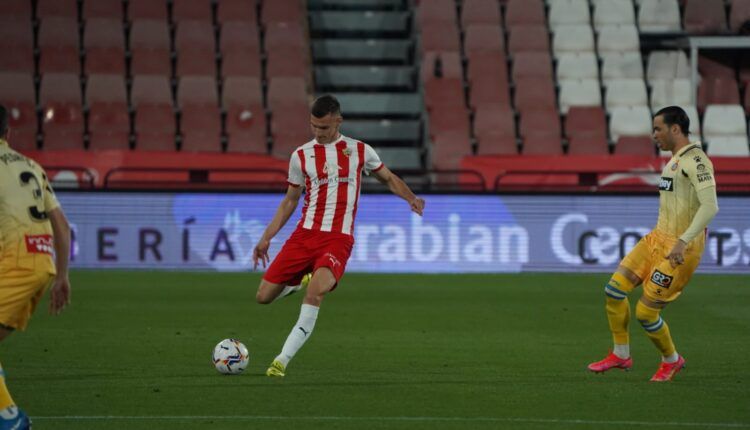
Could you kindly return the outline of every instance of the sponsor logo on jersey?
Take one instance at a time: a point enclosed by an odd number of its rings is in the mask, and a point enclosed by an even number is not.
[[[52,235],[25,235],[26,248],[28,253],[45,254],[52,255],[54,250],[54,244]]]
[[[659,190],[664,191],[673,191],[673,178],[663,177],[661,177],[658,186]]]
[[[697,178],[700,184],[701,183],[710,181],[713,179],[711,173],[709,172],[705,172],[703,173],[698,173]]]
[[[704,164],[698,164],[697,167],[696,167],[699,172],[705,171],[706,167]]]
[[[654,270],[654,271],[651,277],[651,281],[655,284],[664,288],[669,288],[673,280],[673,277],[665,274],[658,270]]]

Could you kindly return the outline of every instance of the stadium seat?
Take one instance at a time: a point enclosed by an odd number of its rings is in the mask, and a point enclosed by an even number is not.
[[[590,19],[589,5],[588,0],[556,0],[550,4],[548,19],[551,31],[555,32],[557,27],[564,25],[589,25]]]
[[[641,33],[672,33],[682,31],[680,12],[677,0],[642,0],[640,4],[638,15],[638,24]]]
[[[3,0],[3,19],[14,18],[12,19],[18,22],[23,22],[30,23],[32,16],[32,3],[28,0]]]
[[[444,170],[454,170],[460,168],[460,162],[463,157],[472,153],[471,143],[468,136],[461,133],[445,133],[434,136],[431,151],[431,163],[433,169]]]
[[[268,88],[267,99],[268,106],[273,112],[288,106],[303,106],[308,110],[308,106],[307,88],[304,79],[298,78],[289,78],[278,77],[270,79]]]
[[[83,1],[82,16],[83,20],[88,23],[89,20],[94,18],[111,19],[117,20],[121,22],[123,19],[123,4],[122,0],[97,0],[93,1]]]
[[[619,79],[615,80],[611,80],[606,88],[606,108],[609,113],[616,107],[625,106],[639,106],[648,105],[648,99],[645,82],[641,79]]]
[[[606,26],[625,24],[635,25],[635,14],[632,1],[628,0],[602,0],[595,3],[594,16],[593,22],[596,30]]]
[[[539,110],[530,108],[520,114],[519,129],[519,133],[522,138],[533,137],[551,137],[559,140],[561,136],[561,129],[559,115],[556,109],[549,109]]]
[[[511,55],[518,52],[531,51],[535,51],[548,52],[550,48],[549,35],[546,26],[515,26],[510,29],[509,36],[508,47]]]
[[[691,34],[712,34],[727,32],[727,23],[725,9],[723,0],[688,0],[685,6],[684,13],[684,25],[685,31]]]
[[[643,79],[644,76],[641,52],[609,52],[601,56],[603,60],[602,67],[602,80],[605,87],[613,80],[622,79]]]
[[[0,57],[0,72],[24,72],[34,74],[34,43],[33,28],[31,22],[22,18],[5,17],[0,18],[0,48],[3,53]]]
[[[611,139],[616,142],[620,136],[650,136],[652,129],[652,120],[650,111],[648,106],[644,105],[642,106],[620,106],[613,108],[610,114],[609,128]]]
[[[526,77],[543,77],[552,79],[552,62],[549,53],[545,52],[519,52],[514,56],[513,65],[513,70],[512,74],[513,80]]]
[[[451,79],[446,78],[442,79],[435,79],[424,82],[424,98],[425,106],[428,111],[434,108],[442,106],[450,106],[463,105],[464,95],[463,83],[462,79]]]
[[[577,53],[566,53],[559,56],[556,69],[556,75],[558,81],[565,79],[595,79],[598,81],[599,76],[598,61],[595,53],[591,52],[579,52]]]
[[[65,74],[47,73],[42,78],[39,97],[42,110],[42,127],[44,135],[44,149],[83,149],[84,116],[83,116],[80,81],[77,74]]]
[[[457,26],[445,26],[441,24],[431,24],[422,26],[421,31],[421,46],[423,52],[436,51],[460,51],[460,40]]]
[[[600,106],[572,106],[568,111],[565,120],[565,126],[566,134],[569,138],[580,137],[594,137],[606,141],[607,135],[607,128],[605,112]]]
[[[585,79],[565,79],[559,81],[560,89],[559,98],[560,110],[562,114],[566,114],[571,106],[601,106],[601,93],[598,79],[591,78]]]
[[[489,77],[476,79],[471,82],[470,93],[470,106],[474,108],[481,105],[489,104],[493,104],[510,107],[510,95],[507,80],[493,79]]]
[[[683,51],[655,51],[650,54],[648,58],[646,75],[649,82],[655,80],[666,79],[683,78],[690,79],[690,65],[686,55]]]
[[[521,78],[516,81],[515,104],[516,109],[522,114],[527,110],[556,110],[557,106],[555,95],[555,88],[551,79],[545,78]]]
[[[14,148],[25,149],[36,149],[37,120],[36,111],[36,98],[35,94],[33,76],[26,73],[0,73],[0,104],[5,106],[9,114],[9,126],[11,130],[11,143]]]
[[[176,73],[179,76],[186,76],[190,75],[199,76],[215,76],[216,72],[216,63],[215,44],[213,27],[211,23],[207,21],[183,20],[177,24],[175,35],[175,48],[177,52]]]
[[[730,23],[730,28],[733,33],[738,33],[743,24],[750,21],[750,0],[732,0],[731,4]]]
[[[590,136],[579,136],[575,137],[569,138],[567,148],[567,154],[572,155],[609,155],[609,146],[605,138]]]
[[[651,81],[652,90],[651,93],[651,108],[655,111],[664,107],[673,105],[682,106],[686,106],[692,104],[692,89],[690,79],[681,79],[673,78],[671,79],[662,79]]]
[[[705,79],[723,78],[726,79],[735,79],[736,74],[735,69],[737,56],[732,54],[726,55],[721,55],[721,52],[712,52],[713,56],[703,55],[698,55],[698,73]]]
[[[707,141],[718,136],[747,136],[746,120],[743,109],[740,105],[726,104],[721,105],[716,104],[707,106],[703,119],[703,134]]]
[[[271,155],[287,160],[289,159],[292,151],[312,139],[309,122],[310,118],[309,107],[305,104],[287,106],[283,109],[274,110],[271,123],[271,132],[273,140]]]
[[[469,111],[461,104],[454,105],[443,105],[433,108],[429,113],[429,136],[435,136],[444,133],[460,133],[466,136],[470,135]]]
[[[471,24],[465,28],[464,50],[467,53],[482,51],[491,51],[504,52],[504,36],[501,27],[497,25],[485,24]]]
[[[186,76],[180,78],[177,93],[178,105],[181,113],[180,128],[182,138],[181,151],[218,152],[222,150],[221,143],[221,133],[222,129],[218,95],[215,78],[206,76]]]
[[[750,150],[748,146],[748,140],[747,136],[738,135],[736,136],[716,136],[707,140],[707,153],[712,156],[750,157]]]
[[[618,155],[656,156],[657,148],[650,136],[623,136],[618,139],[613,152]]]
[[[131,66],[131,75],[145,74],[162,75],[167,76],[171,75],[170,42],[169,30],[166,21],[145,20],[133,21],[130,33],[130,50],[132,55]]]
[[[220,50],[223,51],[234,49],[241,49],[255,52],[256,54],[260,52],[260,43],[258,34],[258,30],[255,24],[242,21],[230,21],[225,23],[221,26],[220,41]]]
[[[505,20],[506,26],[510,29],[516,26],[541,25],[546,25],[544,6],[542,0],[508,0],[506,4]]]
[[[262,0],[261,21],[265,26],[271,23],[286,22],[295,25],[301,25],[301,21],[306,20],[306,12],[302,2],[298,0]]]
[[[746,83],[745,87],[745,91],[744,95],[743,104],[747,116],[750,117],[750,87]]]
[[[468,55],[467,72],[467,78],[470,83],[484,79],[502,80],[507,86],[508,74],[507,63],[505,57],[493,52],[475,52]]]
[[[78,6],[76,0],[37,0],[37,19],[44,20],[51,17],[56,17],[67,18],[77,20],[78,18]]]
[[[734,78],[713,78],[715,79],[704,78],[701,82],[698,88],[698,108],[701,112],[706,109],[706,106],[712,104],[740,104],[739,90],[737,82]]]
[[[168,18],[167,0],[128,0],[128,6],[127,10],[130,21],[135,22],[141,20],[154,20],[166,22]]]
[[[266,26],[265,40],[264,41],[267,51],[275,49],[298,48],[307,47],[308,43],[306,36],[301,27],[282,22],[283,23],[273,23]]]
[[[563,155],[563,150],[560,137],[544,136],[530,136],[523,139],[523,144],[520,152],[524,155]]]
[[[305,79],[309,79],[310,60],[307,49],[286,48],[284,51],[276,50],[267,51],[266,75],[269,77],[296,77]]]
[[[85,69],[87,74],[97,73],[98,74],[118,74],[125,75],[125,44],[124,33],[121,22],[119,20],[108,18],[92,18],[87,21],[84,29]]]
[[[247,50],[240,48],[228,48],[222,52],[221,73],[223,77],[234,76],[261,77],[261,65],[260,54],[255,50]]]
[[[476,108],[474,120],[474,134],[478,141],[477,153],[480,155],[495,154],[517,154],[517,149],[514,114],[511,108],[507,106],[495,105],[481,105]]]
[[[38,40],[39,50],[39,71],[41,74],[48,73],[80,73],[79,43],[78,30],[78,23],[76,18],[54,17],[50,17],[44,19],[40,24]]]
[[[226,132],[228,136],[227,152],[248,152],[267,153],[266,130],[266,119],[263,102],[260,79],[251,77],[229,77],[224,80],[222,95],[222,105],[226,115]]]
[[[625,25],[608,26],[599,28],[597,44],[597,49],[600,55],[610,52],[617,52],[640,51],[640,46],[638,30],[634,25]]]
[[[572,52],[594,52],[594,39],[593,32],[590,25],[581,25],[577,26],[560,26],[556,28],[553,38],[553,51],[556,58],[565,53]]]
[[[179,25],[183,21],[201,21],[209,23],[213,23],[212,4],[212,0],[172,0],[172,21]]]
[[[134,131],[136,135],[136,150],[145,151],[175,151],[174,138],[176,127],[169,79],[165,76],[136,75],[133,79],[131,94],[131,101],[135,114]]]
[[[420,70],[422,82],[432,79],[438,78],[459,79],[463,79],[463,68],[461,64],[461,55],[457,52],[428,52],[423,54]],[[436,76],[439,72],[440,76]]]
[[[257,19],[256,0],[223,0],[217,3],[217,20],[222,26],[232,22],[240,22],[248,24],[256,25]]]
[[[89,111],[88,118],[88,129],[90,138],[89,145],[89,150],[118,149],[129,149],[129,141],[130,125],[125,80],[123,75],[101,75],[93,74],[88,77],[86,88],[86,103]]]
[[[499,4],[497,0],[464,0],[462,5],[461,22],[464,29],[471,24],[489,24],[500,25],[502,21]]]
[[[417,21],[420,25],[429,24],[457,25],[456,3],[452,0],[432,0],[425,2],[420,2],[416,11]]]

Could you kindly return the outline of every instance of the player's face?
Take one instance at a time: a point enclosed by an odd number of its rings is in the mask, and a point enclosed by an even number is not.
[[[328,114],[322,118],[318,118],[311,114],[311,128],[316,140],[320,143],[323,144],[331,143],[338,135],[340,125],[342,121],[342,117],[339,115]]]
[[[663,151],[668,151],[673,150],[674,144],[669,128],[663,121],[661,114],[653,119],[653,126],[652,137],[657,146]]]

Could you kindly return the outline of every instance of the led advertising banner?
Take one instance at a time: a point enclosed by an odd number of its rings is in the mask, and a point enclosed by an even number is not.
[[[552,271],[561,272],[610,272],[639,239],[655,226],[658,209],[658,196],[427,195],[424,218],[411,213],[407,204],[393,195],[366,194],[361,196],[355,224],[355,246],[347,267],[349,272],[396,272],[431,273]],[[73,267],[86,268],[159,269],[198,269],[228,271],[246,271],[252,268],[252,249],[273,216],[283,196],[278,194],[122,193],[59,192],[58,196],[73,227]],[[710,225],[708,246],[698,271],[718,273],[750,273],[750,198],[719,196],[720,212]],[[302,204],[302,199],[296,212],[272,243],[270,254],[272,259],[296,226]]]

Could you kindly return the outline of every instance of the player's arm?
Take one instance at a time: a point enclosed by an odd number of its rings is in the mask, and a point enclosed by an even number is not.
[[[387,186],[392,193],[402,198],[408,202],[412,211],[422,216],[425,202],[422,198],[417,197],[403,180],[383,165],[378,169],[373,171],[372,173],[378,181]]]
[[[59,314],[70,301],[71,288],[70,284],[68,271],[70,247],[70,226],[60,206],[48,211],[48,217],[51,223],[53,232],[57,274],[55,278],[50,292],[51,296],[49,308],[50,313],[55,314]]]
[[[280,204],[273,218],[266,228],[262,236],[255,247],[253,255],[254,270],[261,261],[264,268],[269,260],[268,251],[270,246],[270,242],[277,233],[282,229],[296,209],[300,198],[302,194],[302,187],[290,184],[285,195]]]

